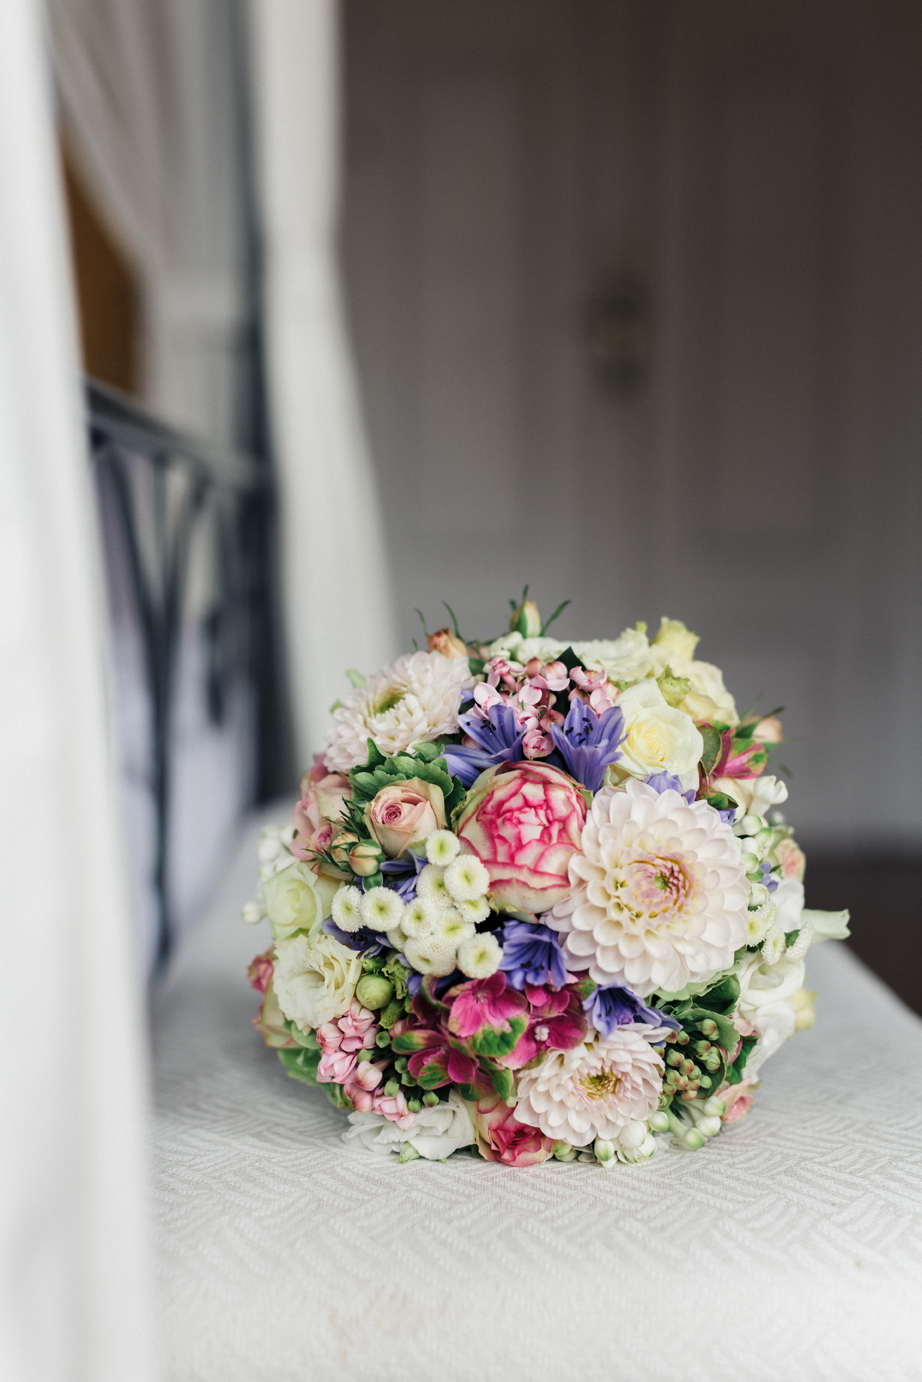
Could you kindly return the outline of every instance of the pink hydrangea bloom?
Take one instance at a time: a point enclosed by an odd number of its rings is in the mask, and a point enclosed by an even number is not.
[[[454,988],[446,996],[452,1005],[447,1025],[453,1034],[462,1039],[474,1036],[487,1027],[508,1031],[509,1019],[522,1013],[528,1004],[524,995],[507,987],[505,974],[498,972],[486,979],[469,981]]]

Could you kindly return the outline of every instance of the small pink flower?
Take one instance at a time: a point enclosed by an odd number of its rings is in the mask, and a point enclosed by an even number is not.
[[[393,1096],[387,1096],[379,1091],[374,1096],[374,1112],[378,1113],[394,1123],[403,1130],[408,1130],[413,1124],[416,1116],[409,1110],[402,1090]]]
[[[509,1019],[522,1013],[528,1004],[523,994],[507,988],[505,975],[500,971],[486,979],[469,981],[455,987],[445,996],[452,1004],[447,1026],[453,1034],[463,1040],[477,1034],[487,1027],[509,1031]]]
[[[347,1081],[354,1071],[357,1063],[355,1053],[338,1050],[324,1051],[317,1069],[317,1082],[333,1082],[345,1085]]]
[[[344,1092],[354,1105],[355,1109],[362,1112],[371,1110],[374,1105],[373,1091],[379,1086],[383,1077],[384,1064],[377,1064],[367,1061],[361,1061],[343,1083]]]
[[[474,1118],[477,1147],[485,1159],[498,1161],[511,1166],[528,1166],[543,1163],[550,1154],[553,1144],[538,1128],[521,1124],[516,1119],[513,1111],[496,1093],[477,1101]]]
[[[254,958],[247,970],[248,979],[254,989],[258,992],[264,994],[273,977],[274,967],[274,947]]]

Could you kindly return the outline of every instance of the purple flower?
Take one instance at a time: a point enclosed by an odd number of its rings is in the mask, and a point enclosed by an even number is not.
[[[350,949],[364,953],[375,955],[388,948],[390,944],[386,935],[382,933],[378,933],[366,927],[359,928],[356,932],[348,933],[342,930],[330,919],[325,919],[321,927],[322,931]]]
[[[505,925],[502,938],[503,952],[500,966],[510,987],[522,990],[525,984],[540,987],[549,984],[561,989],[566,983],[566,968],[558,934],[549,927],[511,919]]]
[[[645,780],[646,784],[654,789],[657,793],[661,794],[667,790],[675,790],[689,805],[695,800],[696,792],[694,788],[683,793],[680,780],[677,776],[664,771],[661,771],[652,775]]]
[[[594,794],[601,788],[605,771],[610,764],[620,757],[619,746],[623,739],[623,713],[618,706],[611,707],[599,715],[574,694],[563,726],[552,724],[551,731],[554,741],[570,775]]]
[[[514,762],[523,759],[522,739],[524,731],[518,727],[513,707],[503,704],[494,704],[489,707],[486,720],[473,713],[459,716],[459,725],[465,734],[476,741],[474,745],[445,745],[442,756],[446,759],[449,772],[460,779],[465,787],[469,787],[482,772],[503,762]]]
[[[605,1037],[610,1037],[618,1026],[635,1022],[644,1022],[656,1026],[664,1026],[680,1031],[680,1024],[674,1018],[646,1005],[626,988],[615,986],[597,988],[583,1003],[583,1009],[593,1026]]]
[[[762,882],[771,895],[778,887],[778,880],[771,877],[771,866],[767,861],[763,861],[760,865],[763,875]]]
[[[427,857],[415,855],[412,847],[397,859],[384,861],[381,866],[385,884],[397,892],[403,902],[407,904],[415,900],[419,874],[426,865]]]

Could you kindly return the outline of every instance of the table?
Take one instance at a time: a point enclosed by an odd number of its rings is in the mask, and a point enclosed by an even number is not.
[[[256,892],[255,840],[260,820],[250,822],[224,882],[155,1001],[155,1209],[166,1375],[170,1382],[439,1382],[724,1382],[899,1382],[922,1377],[922,1023],[839,943],[810,951],[807,981],[819,991],[817,1024],[768,1062],[752,1114],[696,1153],[666,1150],[645,1164],[608,1171],[577,1163],[516,1170],[458,1155],[446,1163],[398,1162],[343,1145],[344,1118],[318,1090],[290,1080],[249,1024],[259,1002],[244,978],[246,961],[269,944],[268,929],[243,925],[239,906]]]

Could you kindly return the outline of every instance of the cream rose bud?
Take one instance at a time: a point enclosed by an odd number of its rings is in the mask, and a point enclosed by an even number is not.
[[[397,858],[413,844],[424,841],[432,832],[446,828],[446,817],[443,792],[437,785],[414,778],[381,789],[367,808],[365,817],[369,830],[389,858]]]
[[[664,648],[679,657],[690,660],[694,658],[695,650],[699,641],[699,636],[689,631],[682,621],[661,617],[660,628],[653,641],[653,646]]]
[[[467,645],[447,627],[427,635],[427,647],[429,652],[438,652],[448,658],[464,658],[468,657]]]
[[[273,936],[278,940],[288,938],[301,930],[312,934],[318,930],[324,917],[328,915],[333,896],[338,886],[335,881],[322,879],[303,862],[295,862],[285,869],[264,880],[262,886],[268,916]]]
[[[649,679],[623,691],[618,702],[624,716],[624,739],[620,747],[621,757],[609,771],[616,781],[630,776],[642,780],[662,771],[678,776],[683,790],[696,786],[698,781],[698,764],[703,752],[703,740],[700,732],[688,714],[669,706],[655,680]]]

